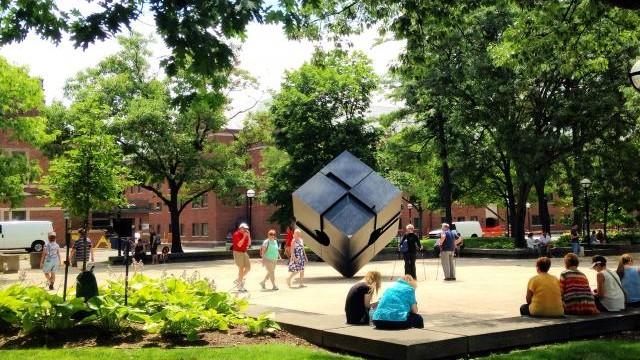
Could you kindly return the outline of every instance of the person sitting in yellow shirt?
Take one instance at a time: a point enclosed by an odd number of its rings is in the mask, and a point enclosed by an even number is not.
[[[548,274],[551,264],[550,258],[545,257],[539,257],[536,262],[536,269],[538,274],[530,279],[528,283],[526,297],[526,303],[520,307],[520,311],[521,315],[541,317],[559,317],[564,315],[564,311],[559,280],[555,276]]]

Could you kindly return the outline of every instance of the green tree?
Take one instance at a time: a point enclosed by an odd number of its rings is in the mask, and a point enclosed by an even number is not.
[[[108,116],[108,111],[93,99],[84,99],[83,101],[74,103],[68,111],[67,117],[74,128],[76,134],[68,143],[64,152],[50,161],[48,173],[43,179],[43,183],[51,204],[61,206],[68,210],[72,215],[82,218],[84,226],[88,227],[88,221],[91,211],[111,211],[114,207],[125,205],[124,191],[126,187],[131,185],[128,168],[123,165],[123,156],[115,141],[114,137],[106,133],[104,121]]]
[[[244,171],[247,167],[247,157],[234,152],[234,148],[216,140],[215,135],[226,122],[224,111],[227,102],[224,91],[232,75],[229,71],[212,76],[203,76],[179,71],[177,75],[165,80],[154,79],[149,70],[148,60],[148,40],[136,34],[129,38],[119,38],[122,50],[100,62],[96,67],[82,72],[67,83],[66,93],[76,103],[95,98],[98,107],[106,109],[108,115],[105,119],[107,130],[113,136],[120,147],[131,170],[133,179],[144,188],[154,193],[166,205],[170,214],[172,239],[172,252],[182,252],[180,233],[180,216],[183,210],[196,199],[212,190],[219,196],[230,194],[253,179],[250,172]],[[166,188],[157,185],[166,184]]]
[[[0,56],[0,131],[10,139],[25,141],[33,145],[39,145],[47,139],[44,132],[45,120],[40,113],[44,104],[44,96],[39,80],[29,76],[27,69],[9,64],[6,59]],[[39,174],[39,167],[35,161],[29,162],[26,157],[16,154],[10,154],[0,151],[0,203],[7,202],[13,207],[21,203],[24,198],[24,185],[36,179]]]
[[[378,87],[378,78],[375,74],[369,60],[364,54],[357,52],[349,54],[341,50],[325,52],[317,50],[310,61],[302,65],[299,69],[287,73],[279,91],[274,97],[270,110],[275,130],[274,137],[276,147],[288,155],[279,168],[269,169],[266,201],[279,207],[272,219],[282,224],[288,224],[293,218],[291,193],[305,182],[331,160],[346,149],[375,169],[375,150],[380,132],[366,119],[370,105],[372,92]]]

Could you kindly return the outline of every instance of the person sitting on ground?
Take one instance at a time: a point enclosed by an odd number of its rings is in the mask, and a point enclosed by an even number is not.
[[[424,328],[423,318],[419,315],[415,293],[417,282],[411,275],[407,274],[402,278],[398,279],[394,284],[383,293],[372,316],[372,321],[377,329],[386,329],[390,330],[416,328]]]
[[[536,269],[538,274],[530,279],[527,286],[526,303],[520,307],[520,311],[521,315],[526,315],[540,317],[559,317],[564,315],[564,311],[559,281],[555,276],[548,274],[551,264],[550,258],[545,257],[539,257],[536,262]]]
[[[626,293],[626,305],[632,307],[640,307],[640,267],[633,266],[633,257],[629,254],[623,254],[619,261],[618,267],[616,272],[621,280],[623,289]]]
[[[596,230],[592,231],[590,236],[589,239],[589,245],[594,245],[599,243],[597,239]]]
[[[578,255],[569,252],[564,258],[564,262],[566,270],[560,274],[560,287],[565,314],[578,315],[592,315],[600,313],[597,309],[593,295],[587,278],[584,273],[578,270],[579,260]]]
[[[597,271],[597,289],[594,290],[594,294],[597,308],[602,312],[617,312],[625,309],[625,297],[619,276],[614,272],[606,268],[606,257],[599,255],[597,255],[592,258],[592,268]]]
[[[345,305],[345,309],[347,324],[353,324],[358,325],[365,324],[369,324],[369,310],[376,305],[371,303],[372,297],[378,294],[382,283],[381,273],[377,271],[368,271],[363,280],[352,286],[348,293]]]
[[[605,238],[604,234],[602,230],[598,230],[597,235],[596,233],[596,238],[599,244],[604,244],[605,242]]]

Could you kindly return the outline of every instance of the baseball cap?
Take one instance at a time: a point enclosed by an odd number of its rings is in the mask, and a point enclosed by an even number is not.
[[[601,255],[597,255],[592,258],[592,268],[598,265],[600,265],[605,266],[607,261],[605,257]]]
[[[248,230],[249,228],[249,226],[245,223],[241,223],[239,226],[239,228],[243,228]]]
[[[57,233],[53,231],[48,233],[48,237],[54,237],[58,236],[55,234]]]

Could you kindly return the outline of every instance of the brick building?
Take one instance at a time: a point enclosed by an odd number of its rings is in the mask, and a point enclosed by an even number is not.
[[[185,208],[181,215],[181,235],[185,244],[208,246],[222,245],[239,223],[247,221],[247,205],[244,201],[234,204],[221,201],[214,192],[210,192]],[[119,217],[135,231],[151,228],[165,239],[170,239],[170,222],[168,209],[155,194],[138,186],[134,186],[127,189],[125,193],[130,205],[120,210]],[[0,221],[17,220],[49,220],[53,222],[55,231],[60,234],[64,234],[64,209],[57,207],[50,207],[38,184],[30,184],[25,187],[25,202],[19,207],[11,209],[7,204],[0,204]],[[453,206],[454,221],[477,220],[483,227],[504,226],[506,218],[505,208],[491,205],[485,207]],[[416,208],[409,210],[405,204],[402,210],[399,231],[411,221],[422,234],[426,234],[431,230],[438,228],[444,220],[441,211],[425,210],[421,219]],[[11,140],[4,134],[0,133],[0,150],[9,153],[18,153],[38,162],[44,174],[48,167],[48,160],[40,151],[23,142]],[[253,239],[263,239],[269,228],[285,231],[278,226],[267,221],[276,208],[255,202],[251,209]],[[572,209],[550,206],[549,210],[552,218],[552,230],[567,229],[561,224],[561,219],[570,216]],[[533,203],[525,224],[527,229],[537,232],[540,228],[537,205]],[[98,227],[109,227],[117,217],[117,214],[102,214],[94,213],[92,223]],[[262,145],[257,145],[249,150],[252,167],[261,173]],[[217,140],[227,143],[233,141],[236,130],[226,130],[214,135]],[[82,225],[77,221],[71,221],[70,229]],[[65,238],[59,235],[60,240]]]

